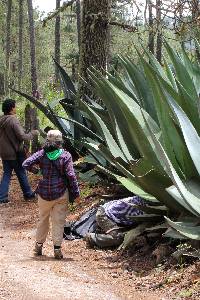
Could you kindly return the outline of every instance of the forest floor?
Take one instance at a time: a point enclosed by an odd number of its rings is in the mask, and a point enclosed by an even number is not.
[[[110,250],[88,249],[83,240],[63,241],[63,249],[64,259],[60,261],[54,260],[51,238],[49,237],[46,243],[43,256],[38,258],[33,257],[32,253],[32,249],[34,245],[34,238],[38,212],[36,202],[28,203],[23,201],[21,191],[15,176],[13,175],[10,196],[10,203],[0,205],[0,300],[6,299],[7,300],[15,299],[28,300],[52,299],[63,300],[91,300],[89,299],[102,300],[106,299],[113,300],[140,299],[150,300],[193,299],[200,299],[200,265],[199,260],[185,266],[181,265],[172,264],[167,260],[161,264],[155,266],[155,260],[148,251],[141,253],[139,250],[133,253],[129,251],[122,253],[116,250]],[[68,219],[74,219],[91,205],[90,198],[87,196],[85,200],[76,211],[68,216]],[[98,192],[95,194],[93,190],[88,190],[86,194],[91,193],[98,201]],[[37,178],[31,175],[30,179],[33,186],[35,186]]]

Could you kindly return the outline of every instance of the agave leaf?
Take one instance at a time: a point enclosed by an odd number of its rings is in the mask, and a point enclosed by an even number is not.
[[[142,222],[153,222],[151,223],[159,221],[163,219],[163,216],[158,214],[144,214],[142,215],[137,215],[128,217],[130,218],[128,219],[133,220],[139,223]]]
[[[200,182],[198,180],[192,179],[188,181],[183,182],[188,191],[194,195],[198,198],[198,202],[200,202]],[[180,202],[183,201],[184,201],[182,196],[179,191],[175,185],[168,187],[166,190],[173,198]]]
[[[51,101],[48,102],[51,108],[53,109],[59,104],[63,101],[64,101],[68,100],[65,98],[63,99],[54,99],[54,100],[50,102]]]
[[[191,97],[197,100],[198,99],[198,95],[195,88],[193,81],[189,74],[187,69],[183,64],[181,60],[177,54],[175,52],[169,45],[165,40],[164,45],[171,60],[175,69],[176,75],[178,80],[183,86],[187,86],[188,91],[189,89],[189,95],[190,93]]]
[[[113,76],[109,73],[106,73],[109,81],[114,85],[118,87],[118,88],[122,90],[128,95],[133,98],[139,105],[139,101],[132,88],[130,88],[130,85],[124,84],[126,83],[121,80],[123,79],[119,79]]]
[[[84,102],[82,102],[82,104],[86,109],[88,113],[91,117],[93,120],[96,127],[96,128],[101,129],[101,134],[106,142],[111,153],[112,153],[113,157],[121,157],[126,163],[127,161],[127,160],[118,145],[115,141],[113,137],[108,128],[102,120],[94,110]]]
[[[66,136],[71,135],[70,131],[68,126],[61,121],[63,120],[60,120],[60,117],[55,116],[54,112],[51,108],[49,104],[47,102],[47,106],[49,110],[49,112],[50,112],[53,119],[53,122],[58,128],[62,133],[62,134]]]
[[[173,73],[171,68],[167,62],[164,56],[164,61],[166,72],[168,78],[171,83],[172,86],[177,93],[177,87],[174,74]]]
[[[90,73],[91,81],[92,79],[96,87],[96,92],[97,90],[98,94],[105,103],[108,110],[111,122],[110,123],[110,132],[112,132],[115,139],[118,145],[121,149],[122,151],[124,150],[129,158],[132,159],[139,156],[137,147],[134,143],[134,140],[131,144],[130,142],[130,138],[128,138],[127,127],[127,121],[123,116],[122,118],[122,113],[120,107],[119,107],[113,94],[113,92],[111,88],[107,87],[108,83],[108,81],[103,82],[92,73]],[[101,76],[100,73],[99,76]],[[129,140],[129,142],[126,141]]]
[[[168,102],[168,97],[163,90],[161,85],[154,70],[141,58],[147,76],[151,84],[158,115],[159,122],[162,130],[162,137],[165,150],[169,158],[177,172],[182,177],[187,174],[187,176],[192,175],[190,174],[191,168],[191,161],[189,158],[188,151],[183,140],[174,124],[174,123],[170,115],[170,108]]]
[[[161,223],[161,224],[150,227],[145,229],[145,231],[150,231],[148,232],[155,231],[159,231],[165,229],[167,229],[168,225],[167,227],[166,223]]]
[[[157,116],[155,108],[153,104],[153,99],[151,90],[147,81],[145,75],[142,70],[142,68],[139,69],[136,65],[126,58],[120,58],[121,62],[125,69],[129,77],[127,80],[133,84],[137,93],[137,97],[133,98],[138,103],[139,101],[140,106],[144,108],[156,122],[157,120]]]
[[[65,135],[68,135],[72,137],[73,135],[72,126],[70,126],[70,122],[58,116],[56,116],[58,121],[62,127],[65,132]]]
[[[98,153],[105,159],[115,168],[117,167],[120,172],[125,174],[127,176],[134,178],[134,176],[128,171],[128,167],[129,165],[121,159],[116,157],[113,157],[113,156],[109,149],[103,145],[98,143],[95,141],[90,139],[88,142],[83,140],[81,143],[87,148]],[[117,160],[119,159],[119,161]]]
[[[198,121],[199,117],[198,110],[198,104],[196,100],[192,98],[190,94],[189,95],[187,91],[175,77],[174,78],[176,86],[176,90],[166,81],[160,76],[157,73],[157,77],[158,77],[164,93],[167,97],[171,97],[180,105],[187,115],[191,120],[195,127],[200,133],[200,125]]]
[[[144,176],[148,173],[155,169],[155,168],[152,163],[152,162],[144,158],[140,158],[140,159],[133,161],[131,161],[131,165],[130,168],[133,173],[134,174],[136,175],[134,176],[140,177]]]
[[[177,81],[177,85],[179,94],[179,99],[180,97],[181,101],[177,102],[181,107],[190,119],[197,131],[200,133],[200,125],[198,121],[199,120],[198,103],[195,99],[191,97],[191,96],[185,88]]]
[[[65,102],[62,101],[60,101],[60,103],[64,109],[68,116],[74,117],[74,112],[77,108],[77,106],[73,104],[69,103],[66,102],[67,100],[65,97]]]
[[[140,197],[148,200],[154,202],[159,203],[153,196],[149,194],[142,190],[142,188],[136,184],[137,183],[129,178],[123,177],[125,176],[120,176],[100,166],[97,166],[97,170],[99,170],[112,177],[116,179],[125,187],[131,192],[136,195],[140,196]]]
[[[187,223],[179,222],[174,222],[169,219],[170,218],[165,217],[165,218],[169,225],[177,231],[183,236],[187,238],[196,240],[200,240],[200,226],[189,226],[185,224]]]
[[[122,163],[117,162],[118,159],[114,159],[111,157],[109,157],[109,153],[106,153],[106,149],[102,150],[102,154],[105,158],[110,160],[113,165],[121,172],[127,177],[120,176],[115,174],[111,174],[121,183],[130,191],[144,198],[148,198],[144,194],[142,195],[140,190],[137,190],[139,185],[146,194],[152,195],[157,198],[160,202],[164,204],[172,210],[175,211],[179,211],[180,208],[177,203],[173,201],[173,199],[164,189],[169,186],[171,181],[166,177],[161,174],[155,170],[153,170],[141,177],[135,176],[133,172],[131,173],[128,166],[122,166]],[[143,170],[140,171],[138,167],[137,172],[141,173]],[[98,147],[100,148],[103,146],[101,145]],[[143,168],[142,164],[140,168]]]
[[[175,239],[186,240],[187,238],[179,233],[179,232],[172,228],[168,228],[164,234],[163,232],[163,236],[166,237]]]
[[[95,106],[90,107],[94,110],[93,111],[97,113],[98,115],[102,120],[105,124],[110,124],[114,121],[112,120],[111,120],[110,116],[107,110],[98,108]],[[115,126],[110,126],[109,128],[110,132],[114,138],[116,136],[116,132],[115,128],[112,128]]]
[[[40,101],[39,101],[35,98],[34,97],[20,91],[12,88],[13,91],[20,95],[28,100],[33,104],[41,111],[42,111],[51,122],[54,123],[54,121],[55,121],[53,116],[51,115],[51,111],[49,111],[47,107]]]
[[[149,51],[144,48],[144,51],[147,56],[149,60],[150,65],[152,65],[154,69],[165,81],[169,82],[169,79],[160,63],[159,62],[153,54]],[[137,52],[139,53],[138,49]]]
[[[135,158],[140,156],[138,151],[136,147],[135,148],[133,153],[130,153],[129,148],[127,145],[125,139],[124,141],[124,136],[121,131],[121,126],[119,126],[119,125],[116,119],[115,118],[115,123],[117,139],[118,139],[119,143],[121,149],[128,161],[133,161]],[[134,157],[132,156],[134,153]],[[133,150],[133,147],[132,148]]]
[[[72,123],[80,129],[83,133],[87,134],[87,136],[93,138],[93,139],[97,139],[99,142],[103,142],[102,138],[98,135],[96,134],[91,130],[87,128],[87,127],[80,123],[74,120],[69,118],[65,118],[61,116],[55,114],[53,114],[57,117],[64,120],[68,121],[70,124],[70,122]]]
[[[140,108],[136,102],[129,97],[125,93],[114,86],[109,82],[102,78],[100,79],[102,80],[98,79],[99,85],[104,92],[106,92],[103,99],[107,107],[111,109],[115,116],[119,115],[118,116],[117,121],[122,133],[127,146],[129,149],[130,153],[134,153],[135,147],[139,150],[141,156],[143,156],[153,161],[158,165],[159,163],[154,153],[150,138],[144,122],[142,116]],[[150,115],[143,111],[146,116],[154,129],[155,134],[159,134],[159,129],[157,125],[154,121],[150,116]],[[132,143],[129,143],[131,139]]]
[[[174,184],[177,188],[182,198],[176,198],[177,204],[179,204],[184,208],[196,216],[200,216],[200,199],[197,197],[187,189],[186,185],[182,181],[178,175],[176,171],[172,165],[167,155],[159,141],[156,138],[149,127],[150,134],[152,135],[152,138],[155,144],[155,150],[160,161],[163,166],[166,170],[168,174],[171,178]],[[148,125],[146,121],[147,127]]]
[[[200,94],[200,69],[198,64],[196,64],[190,60],[184,48],[182,46],[182,56],[184,64],[189,74],[193,81],[198,95]]]
[[[69,103],[74,104],[75,104],[76,92],[75,86],[74,85],[69,76],[63,68],[59,65],[55,59],[54,60],[55,64],[57,69],[58,69],[61,81],[61,84],[64,92],[65,98],[67,98]]]
[[[197,132],[193,126],[189,119],[182,109],[178,106],[176,102],[169,98],[168,97],[168,101],[173,110],[173,111],[177,118],[184,137],[185,141],[191,157],[198,173],[200,176],[200,158],[199,160],[200,154],[200,138],[197,133]]]
[[[166,215],[168,211],[166,207],[164,206],[152,206],[146,205],[148,206],[138,205],[132,205],[136,208],[144,212],[149,214],[162,215]]]

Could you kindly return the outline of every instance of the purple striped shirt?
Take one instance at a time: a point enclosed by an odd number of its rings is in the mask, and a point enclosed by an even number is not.
[[[131,225],[136,222],[130,218],[131,216],[142,215],[143,213],[142,211],[135,207],[133,206],[136,205],[145,205],[145,204],[142,198],[138,196],[132,196],[134,197],[130,197],[119,200],[115,200],[105,203],[103,206],[105,210],[106,215],[112,220],[118,224],[125,225]]]
[[[59,158],[53,161],[49,160],[44,151],[45,150],[40,150],[31,156],[23,162],[23,167],[29,171],[33,171],[33,166],[38,165],[42,173],[42,179],[39,181],[36,192],[45,200],[54,200],[62,196],[65,192],[67,188],[69,189],[73,199],[77,198],[80,194],[77,180],[73,166],[72,158],[70,153],[66,151],[63,151]],[[66,182],[63,177],[64,176],[68,177],[69,186],[66,186]]]

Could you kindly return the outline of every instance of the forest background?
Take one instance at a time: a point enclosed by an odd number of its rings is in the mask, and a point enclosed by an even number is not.
[[[194,49],[193,37],[198,35],[195,25],[199,19],[194,16],[198,16],[197,11],[198,1],[172,1],[168,0],[163,1],[159,0],[151,1],[130,0],[118,1],[115,0],[111,2],[110,19],[115,24],[110,26],[109,49],[109,71],[116,67],[119,55],[127,56],[137,62],[137,55],[134,46],[143,47],[148,47],[152,52],[157,53],[158,59],[160,60],[162,49],[162,41],[164,37],[174,49],[180,47],[179,41],[185,42],[188,50]],[[77,27],[77,7],[80,1],[69,1],[63,2],[51,0],[58,7],[67,4],[65,9],[56,17],[61,19],[56,33],[55,30],[56,16],[48,19],[44,26],[45,15],[36,8],[34,10],[35,55],[37,78],[37,88],[42,99],[50,100],[56,97],[56,93],[60,94],[60,89],[55,87],[55,66],[51,56],[55,57],[55,47],[60,47],[59,62],[72,77],[74,81],[78,81],[78,74],[79,70],[78,63],[79,54],[78,37],[80,33]],[[8,85],[22,90],[31,93],[31,67],[28,4],[33,1],[1,0],[0,17],[0,31],[1,35],[0,46],[0,99],[13,93],[8,89]],[[55,36],[60,36],[60,42],[58,43]]]
[[[1,52],[0,87],[1,99],[10,96],[18,100],[19,113],[27,131],[31,129],[42,129],[48,125],[56,127],[62,131],[66,145],[75,159],[82,157],[87,166],[84,175],[88,182],[94,182],[97,173],[102,178],[112,179],[114,183],[119,182],[131,194],[135,194],[145,199],[148,204],[141,208],[145,213],[140,219],[141,224],[137,228],[137,232],[130,232],[131,239],[145,231],[157,229],[159,235],[168,228],[172,227],[170,237],[177,239],[187,239],[200,240],[200,228],[199,224],[200,208],[199,202],[200,188],[199,148],[195,145],[200,145],[199,106],[200,82],[199,62],[200,58],[199,32],[200,8],[198,0],[170,1],[166,0],[144,1],[126,0],[122,1],[98,0],[71,0],[62,3],[56,0],[56,10],[46,16],[42,15],[37,9],[33,9],[32,0],[1,0],[0,18],[1,30]],[[37,140],[32,143],[32,151],[37,150]],[[25,101],[26,97],[34,106]]]

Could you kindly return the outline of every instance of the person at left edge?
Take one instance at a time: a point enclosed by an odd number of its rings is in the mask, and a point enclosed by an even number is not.
[[[34,136],[38,135],[38,130],[33,130],[29,133],[25,133],[19,121],[16,116],[16,104],[15,100],[10,99],[6,99],[2,104],[2,110],[4,115],[0,117],[0,156],[2,160],[3,173],[0,185],[0,204],[8,202],[8,195],[11,176],[14,169],[20,184],[25,200],[29,200],[33,199],[35,195],[30,186],[25,169],[22,166],[22,161],[18,160],[17,153],[19,153],[23,146],[23,141],[32,140]]]

